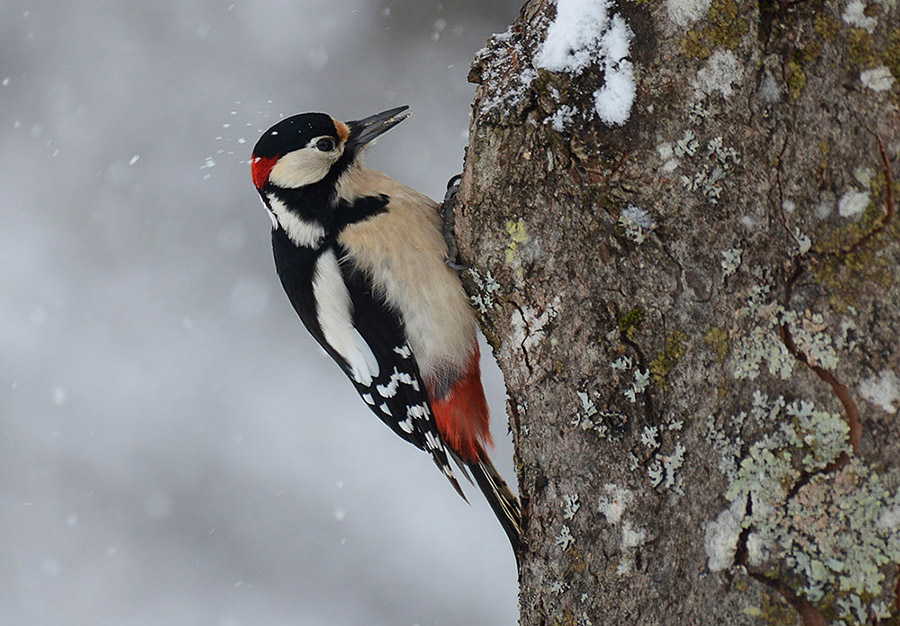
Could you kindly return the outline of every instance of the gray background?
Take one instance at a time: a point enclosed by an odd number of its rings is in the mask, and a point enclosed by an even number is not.
[[[471,58],[492,32],[505,30],[521,0],[433,2],[267,0],[130,3],[82,0],[27,2],[5,1],[0,9],[0,343],[0,623],[14,625],[514,624],[516,615],[515,566],[506,538],[478,492],[469,487],[471,507],[462,502],[424,454],[399,440],[366,409],[343,376],[307,336],[282,293],[270,261],[269,222],[252,187],[247,160],[257,135],[283,115],[319,109],[342,119],[355,119],[400,104],[410,104],[414,115],[370,149],[368,163],[436,198],[461,166],[472,86],[464,81]],[[502,382],[494,369],[487,374],[498,437],[505,440]],[[512,478],[510,446],[504,440],[496,453],[505,476]]]

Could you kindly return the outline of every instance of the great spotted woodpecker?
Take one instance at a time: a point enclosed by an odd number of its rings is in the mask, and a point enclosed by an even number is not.
[[[426,452],[465,500],[447,457],[452,457],[467,477],[469,471],[501,523],[518,556],[520,544],[520,507],[515,497],[489,459],[485,449],[492,446],[488,410],[481,382],[476,317],[456,272],[448,264],[438,205],[427,197],[377,171],[360,166],[363,147],[408,117],[403,106],[346,124],[322,113],[307,113],[286,118],[268,129],[257,142],[251,160],[252,178],[271,219],[275,265],[286,294],[306,328],[343,370],[369,408],[399,436]]]

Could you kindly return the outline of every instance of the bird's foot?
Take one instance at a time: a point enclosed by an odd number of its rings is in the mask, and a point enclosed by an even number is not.
[[[464,264],[460,263],[459,253],[454,231],[455,221],[455,206],[461,175],[455,175],[448,181],[447,188],[441,207],[443,222],[442,232],[447,247],[448,255],[445,261],[447,266],[456,271],[462,271],[469,268]]]

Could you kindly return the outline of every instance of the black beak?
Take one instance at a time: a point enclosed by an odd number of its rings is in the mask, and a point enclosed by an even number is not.
[[[349,148],[356,150],[361,148],[389,130],[407,118],[409,114],[404,112],[410,107],[404,105],[359,120],[347,122],[350,129],[350,136],[347,142]]]

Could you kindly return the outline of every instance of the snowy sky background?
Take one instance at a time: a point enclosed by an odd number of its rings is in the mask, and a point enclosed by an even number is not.
[[[470,60],[491,33],[506,30],[522,0],[393,1],[221,0],[122,3],[109,0],[5,1],[0,12],[0,343],[0,625],[205,625],[222,626],[336,624],[397,625],[514,624],[516,616],[515,564],[504,533],[475,489],[465,506],[425,455],[404,443],[369,413],[335,365],[308,338],[281,291],[271,260],[269,221],[252,187],[246,161],[259,133],[283,115],[318,109],[349,120],[409,103],[414,114],[370,150],[368,163],[438,199],[448,178],[460,171],[472,88],[465,79]],[[505,434],[502,383],[493,369],[488,384],[499,438]],[[496,452],[502,473],[512,479],[510,447],[502,444]]]

